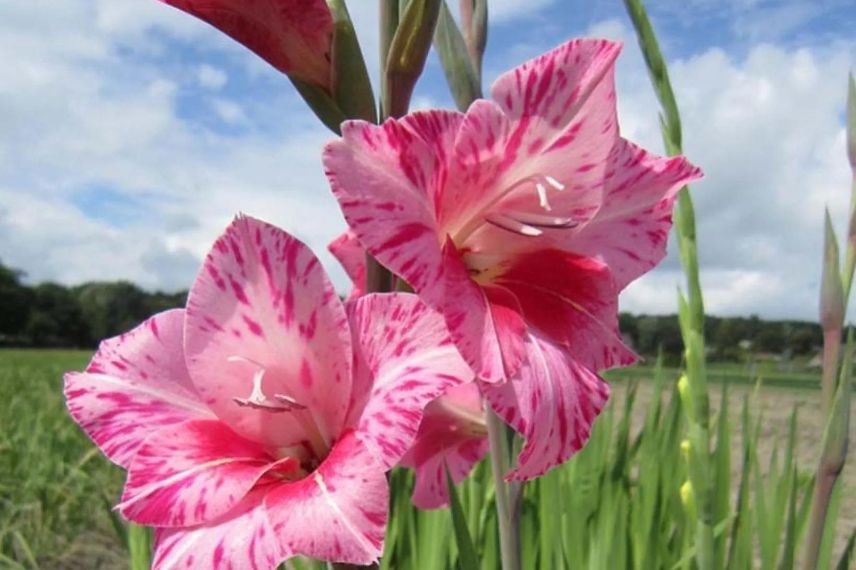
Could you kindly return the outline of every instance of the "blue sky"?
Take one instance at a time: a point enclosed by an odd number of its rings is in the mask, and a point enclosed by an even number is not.
[[[307,112],[286,78],[215,30],[155,0],[36,0],[0,5],[0,112],[0,259],[27,272],[29,281],[54,280],[70,284],[95,279],[130,279],[152,290],[188,287],[207,248],[237,210],[262,217],[294,233],[315,249],[341,290],[347,287],[345,276],[325,250],[326,243],[345,227],[321,172],[320,149],[331,135]],[[701,257],[709,310],[714,313],[815,319],[824,205],[829,206],[842,232],[849,193],[850,173],[844,153],[844,104],[847,73],[856,60],[856,13],[851,0],[649,0],[651,14],[667,56],[683,116],[686,153],[708,176],[693,189],[698,207]],[[573,36],[596,35],[626,40],[618,68],[619,106],[623,135],[660,152],[656,104],[621,0],[493,0],[485,81]],[[621,298],[624,309],[652,313],[673,312],[680,275],[673,252],[660,268],[631,287]],[[352,0],[348,3],[376,80],[377,42],[375,1]],[[414,97],[415,107],[452,106],[436,58],[432,56]]]

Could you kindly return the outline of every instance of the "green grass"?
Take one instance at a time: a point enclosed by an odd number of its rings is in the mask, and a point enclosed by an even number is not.
[[[62,375],[64,371],[82,369],[91,353],[80,351],[29,351],[1,350],[0,355],[0,568],[121,568],[124,556],[118,521],[114,519],[109,508],[119,495],[123,478],[122,472],[105,460],[65,412],[62,394]]]
[[[792,372],[782,371],[769,363],[760,363],[756,366],[731,363],[709,363],[707,373],[707,381],[720,384],[725,383],[733,385],[754,385],[760,378],[765,386],[774,387],[811,390],[820,390],[820,373],[796,371]],[[610,371],[605,374],[611,380],[627,380],[651,378],[655,367],[650,365],[641,364],[631,367]],[[678,377],[682,370],[677,368],[665,368],[664,373],[668,376]]]

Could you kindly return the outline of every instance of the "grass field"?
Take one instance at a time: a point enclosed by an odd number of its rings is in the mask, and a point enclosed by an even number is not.
[[[109,509],[118,499],[123,474],[103,458],[66,415],[61,394],[61,376],[64,371],[82,369],[90,354],[78,351],[8,351],[0,351],[0,568],[51,568],[70,569],[127,568],[127,555],[124,549],[124,526]],[[756,410],[763,418],[758,450],[764,465],[786,438],[790,411],[796,406],[800,412],[795,456],[802,475],[808,476],[816,463],[822,429],[818,394],[803,377],[789,388],[765,388],[755,402]],[[838,552],[856,524],[856,471],[851,458],[844,474],[846,486],[838,529]],[[652,398],[651,384],[643,382],[639,388],[632,422],[639,428]],[[616,387],[613,405],[617,408],[623,405],[628,376],[647,376],[651,370],[639,370],[613,375]],[[743,397],[751,387],[735,386],[730,393],[731,409],[737,410]],[[737,458],[741,444],[741,434],[735,432],[731,440]],[[735,481],[739,478],[740,464],[735,460],[731,467]],[[714,385],[711,398],[715,405],[718,399]],[[726,376],[735,376],[733,369]]]

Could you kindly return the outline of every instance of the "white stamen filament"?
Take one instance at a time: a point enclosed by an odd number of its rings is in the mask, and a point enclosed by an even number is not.
[[[545,233],[539,228],[552,229],[566,229],[576,227],[577,223],[572,218],[541,215],[528,212],[524,210],[509,209],[507,203],[503,205],[504,199],[523,186],[533,187],[537,195],[539,207],[548,213],[553,210],[549,200],[549,191],[564,191],[566,186],[555,178],[548,175],[534,174],[520,179],[507,186],[500,192],[493,194],[492,200],[480,207],[479,212],[474,214],[465,224],[456,231],[452,232],[454,241],[459,247],[464,245],[472,234],[485,222],[517,234],[530,237],[537,237]],[[515,198],[515,207],[519,202],[519,198]]]
[[[539,200],[539,205],[544,209],[548,211],[552,210],[547,197],[547,191],[544,185],[539,182],[535,185]]]
[[[498,213],[492,213],[485,217],[485,221],[505,230],[525,236],[532,237],[537,237],[543,234],[542,230],[532,226],[523,223],[506,215]]]
[[[545,175],[544,178],[547,183],[551,186],[558,191],[561,191],[565,189],[565,185],[561,183],[554,178],[548,175]]]
[[[258,370],[253,375],[253,384],[250,396],[246,398],[233,397],[233,401],[238,405],[261,409],[271,412],[279,412],[303,410],[307,407],[298,402],[292,397],[282,394],[274,394],[273,399],[268,398],[265,394],[262,387],[262,383],[266,370],[264,366],[259,363],[245,357],[237,356],[228,356],[227,362],[245,362],[257,366]]]

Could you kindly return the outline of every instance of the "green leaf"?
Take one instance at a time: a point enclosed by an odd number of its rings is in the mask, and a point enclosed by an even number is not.
[[[466,42],[445,1],[443,1],[441,7],[434,39],[434,45],[439,57],[448,84],[453,97],[459,110],[465,111],[473,101],[482,97],[481,84],[477,70],[468,54]]]
[[[362,51],[344,0],[327,0],[334,22],[334,33],[331,53],[333,73],[333,97],[340,110],[348,119],[360,119],[375,123],[378,122],[374,95]]]
[[[151,567],[152,549],[152,536],[151,529],[131,523],[128,529],[128,547],[130,558],[130,570],[147,570]]]
[[[836,566],[836,570],[848,570],[852,569],[854,554],[854,547],[856,544],[856,529],[851,534],[845,547],[838,563]]]
[[[480,566],[476,552],[463,510],[457,490],[447,467],[446,468],[446,477],[450,500],[451,513],[455,538],[458,550],[458,562],[461,570],[479,570]]]

